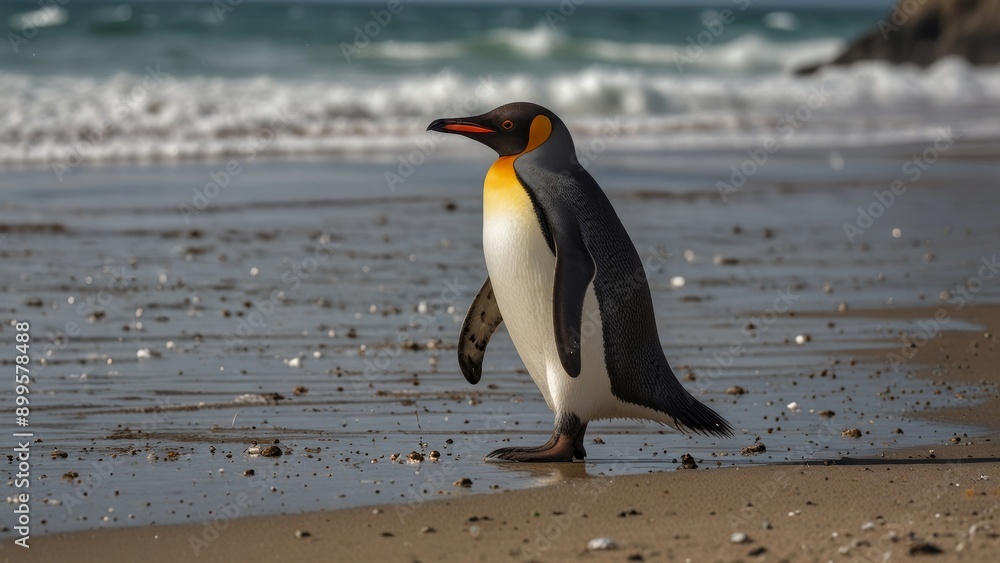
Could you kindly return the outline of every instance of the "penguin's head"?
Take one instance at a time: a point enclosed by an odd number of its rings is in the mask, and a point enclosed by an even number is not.
[[[557,144],[573,149],[572,140],[566,127],[553,112],[537,104],[526,102],[516,102],[501,106],[481,115],[469,117],[437,119],[428,126],[427,130],[461,135],[480,142],[496,151],[499,156],[517,155],[540,146],[551,138],[559,137],[562,142]]]

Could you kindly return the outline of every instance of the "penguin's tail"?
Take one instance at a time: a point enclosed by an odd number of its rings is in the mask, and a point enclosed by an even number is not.
[[[681,387],[680,393],[675,393],[669,402],[669,407],[665,410],[672,419],[675,427],[682,431],[686,429],[702,434],[712,435],[724,438],[734,438],[734,433],[732,427],[726,420],[712,409],[701,402]]]

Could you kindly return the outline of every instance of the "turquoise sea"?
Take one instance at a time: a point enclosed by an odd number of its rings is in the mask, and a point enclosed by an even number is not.
[[[77,162],[140,162],[219,158],[248,153],[280,157],[388,158],[415,145],[429,119],[445,115],[477,113],[511,100],[531,100],[557,109],[581,138],[602,138],[613,129],[617,147],[632,150],[737,148],[762,141],[784,123],[795,129],[797,146],[866,146],[931,141],[943,126],[967,138],[994,138],[1000,129],[1000,69],[975,69],[952,59],[925,70],[872,63],[797,78],[792,70],[833,57],[849,40],[885,17],[887,2],[834,3],[729,1],[623,5],[606,2],[455,3],[385,2],[370,3],[237,1],[103,3],[78,0],[55,0],[46,3],[19,1],[0,4],[7,39],[0,52],[0,166],[64,167]],[[799,107],[815,91],[823,93],[806,107]],[[441,151],[469,150],[448,142]]]

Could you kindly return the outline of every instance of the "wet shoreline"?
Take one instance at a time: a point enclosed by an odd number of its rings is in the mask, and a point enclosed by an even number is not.
[[[551,482],[550,475],[483,464],[480,457],[497,446],[541,441],[551,432],[551,416],[504,334],[492,342],[480,386],[467,386],[454,360],[454,343],[465,309],[484,278],[478,184],[489,162],[431,161],[408,180],[403,193],[389,194],[381,177],[387,165],[374,163],[264,162],[186,223],[178,209],[214,165],[80,170],[73,188],[46,186],[48,171],[18,171],[1,215],[6,317],[31,320],[36,343],[33,418],[37,434],[36,535],[96,528],[203,521],[227,505],[229,494],[247,494],[241,516],[330,509],[530,487]],[[933,384],[907,376],[923,358],[892,368],[883,351],[920,328],[904,318],[862,316],[855,311],[937,304],[951,313],[956,305],[938,295],[968,281],[997,240],[986,148],[951,151],[887,211],[859,244],[850,245],[841,227],[898,173],[898,150],[845,156],[869,163],[846,176],[826,166],[826,153],[779,154],[746,188],[722,202],[715,188],[716,173],[739,154],[685,162],[633,153],[603,155],[593,168],[647,262],[661,339],[668,358],[683,383],[738,428],[738,438],[729,441],[679,434],[646,422],[616,421],[593,424],[586,475],[673,470],[686,452],[708,467],[861,457],[935,441],[970,429],[919,420],[905,412],[963,404],[954,394],[938,394]],[[278,439],[281,458],[251,457],[245,451],[254,439],[263,444]],[[442,454],[438,462],[394,463],[389,457],[410,452]],[[1000,290],[985,282],[972,296],[978,302],[996,302]],[[759,436],[768,452],[753,458],[738,455]],[[862,439],[844,439],[842,429],[860,428]],[[474,480],[471,488],[451,486],[461,476]],[[977,330],[957,320],[942,329]],[[50,460],[53,447],[70,455]],[[975,398],[972,385],[957,392]]]

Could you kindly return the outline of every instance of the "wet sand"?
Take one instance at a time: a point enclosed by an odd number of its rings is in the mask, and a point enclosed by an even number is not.
[[[750,560],[817,560],[886,561],[933,554],[933,561],[986,561],[1000,550],[1000,427],[996,335],[1000,330],[1000,306],[982,306],[965,310],[959,317],[984,327],[983,331],[947,332],[927,343],[917,374],[926,381],[967,382],[982,386],[983,392],[966,398],[968,406],[924,411],[918,415],[933,421],[977,425],[983,431],[869,457],[706,470],[687,470],[628,476],[589,475],[583,463],[539,465],[534,471],[557,478],[558,483],[541,488],[420,503],[388,505],[297,515],[237,519],[219,518],[207,524],[127,528],[41,538],[24,561],[72,559],[83,561],[116,560],[177,561],[196,557],[211,561],[318,560],[465,561],[525,560],[529,561]],[[616,548],[605,551],[587,550],[589,540],[611,537]],[[912,309],[888,313],[913,318],[932,317],[936,309]]]
[[[454,361],[454,340],[465,309],[485,275],[481,253],[479,184],[486,162],[442,161],[421,169],[395,194],[381,182],[387,164],[265,163],[248,170],[198,214],[185,219],[180,208],[220,165],[79,170],[72,187],[54,186],[44,171],[10,173],[12,199],[1,207],[3,311],[34,326],[35,356],[32,558],[84,552],[86,540],[116,546],[111,556],[124,559],[153,535],[164,540],[163,557],[270,558],[283,550],[387,549],[395,560],[477,557],[555,560],[583,551],[589,538],[610,535],[623,547],[607,556],[683,557],[687,545],[696,556],[735,560],[764,545],[769,556],[794,556],[790,542],[764,543],[760,535],[788,530],[787,540],[809,537],[807,553],[824,554],[860,537],[860,526],[879,515],[896,524],[877,494],[907,497],[950,477],[951,438],[970,436],[969,456],[992,460],[985,428],[996,411],[974,405],[995,393],[995,373],[948,359],[990,324],[1000,285],[976,274],[983,258],[996,254],[998,195],[990,184],[995,147],[974,146],[949,152],[852,246],[842,228],[900,173],[899,164],[919,147],[841,155],[851,166],[816,175],[825,153],[779,153],[745,188],[723,200],[713,186],[721,163],[739,162],[740,154],[682,155],[606,154],[593,166],[646,261],[664,350],[686,385],[739,429],[734,441],[683,435],[646,423],[615,421],[590,426],[587,463],[538,467],[485,465],[481,456],[502,445],[543,442],[553,420],[505,336],[492,341],[480,386],[467,386]],[[740,531],[710,518],[746,513],[740,502],[772,479],[782,485],[765,503],[773,531],[754,521]],[[898,495],[863,468],[886,465],[882,454],[924,460],[931,448],[938,459],[905,464]],[[797,510],[833,518],[820,543],[820,527],[786,515]],[[281,458],[251,456],[248,447],[279,440]],[[874,512],[862,522],[841,521],[845,494],[855,515]],[[673,471],[687,453],[706,471]],[[553,526],[560,531],[548,550],[536,534]],[[740,454],[759,437],[768,449],[754,457]],[[734,531],[747,533],[755,543],[729,545]],[[939,341],[930,321],[943,311],[938,328],[952,332]],[[9,496],[16,466],[4,464]],[[6,528],[3,555],[10,553],[13,529]],[[413,450],[424,462],[396,463]],[[660,489],[673,497],[658,509]],[[379,515],[359,506],[386,505]],[[929,419],[924,411],[955,414]],[[985,341],[980,355],[996,354]],[[840,435],[855,427],[860,438]]]

